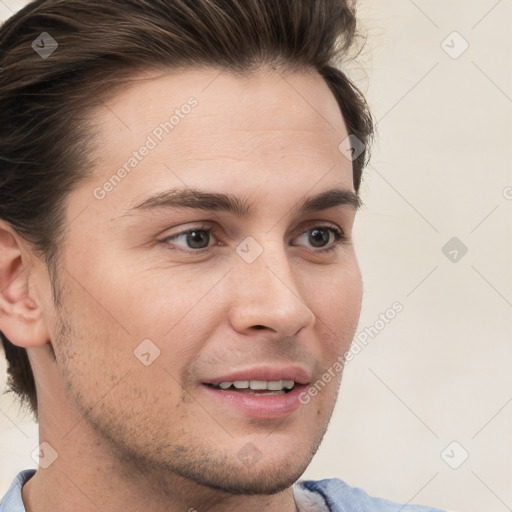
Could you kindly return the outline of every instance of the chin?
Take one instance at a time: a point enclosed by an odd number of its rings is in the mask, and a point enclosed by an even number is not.
[[[285,460],[279,467],[275,467],[271,469],[267,467],[261,468],[259,471],[248,469],[246,471],[234,470],[230,468],[221,467],[221,472],[214,474],[204,474],[199,477],[191,475],[187,476],[202,486],[235,495],[272,495],[283,491],[288,488],[296,482],[304,472],[308,464],[306,463],[298,467],[290,467],[289,461]]]

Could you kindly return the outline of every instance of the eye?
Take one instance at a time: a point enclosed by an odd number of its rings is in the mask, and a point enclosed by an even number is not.
[[[165,238],[163,242],[170,242],[174,245],[180,246],[186,250],[194,250],[198,253],[202,249],[207,249],[209,245],[210,240],[213,229],[211,228],[203,228],[202,226],[198,226]],[[181,245],[176,241],[182,241],[185,245]]]
[[[341,230],[332,226],[316,226],[301,234],[297,239],[303,239],[313,247],[318,250],[314,251],[319,253],[326,252],[336,249],[338,245],[346,240],[346,238]],[[332,241],[332,244],[328,244]]]
[[[212,235],[215,231],[212,227],[196,226],[189,229],[167,237],[162,241],[174,246],[179,250],[187,252],[199,253],[209,249]],[[314,226],[301,234],[296,240],[304,240],[314,249],[316,253],[324,253],[336,249],[339,244],[345,242],[347,239],[341,230],[332,226]],[[292,244],[295,245],[304,245],[302,244]]]

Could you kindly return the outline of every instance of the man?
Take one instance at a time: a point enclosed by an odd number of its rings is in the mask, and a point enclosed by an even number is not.
[[[353,7],[342,1],[253,0],[35,0],[1,27],[0,117],[0,324],[12,389],[32,408],[40,429],[39,469],[20,472],[1,503],[0,512],[127,511],[383,511],[434,510],[372,498],[338,479],[298,482],[323,438],[336,400],[345,355],[355,332],[361,307],[362,285],[351,234],[372,125],[364,98],[336,66],[352,43],[356,27]]]

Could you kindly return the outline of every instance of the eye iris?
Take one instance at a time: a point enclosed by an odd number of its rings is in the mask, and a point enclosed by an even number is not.
[[[202,248],[207,247],[210,239],[209,235],[210,234],[203,230],[195,230],[188,233],[187,238],[187,244],[192,248]]]
[[[329,242],[330,233],[327,230],[315,228],[311,230],[310,241],[313,246],[317,247],[321,247]]]

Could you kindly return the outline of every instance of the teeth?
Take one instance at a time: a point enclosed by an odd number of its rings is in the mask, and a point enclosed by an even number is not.
[[[275,391],[279,391],[285,389],[289,390],[293,389],[295,384],[294,380],[263,381],[256,380],[247,381],[221,382],[218,387],[225,390],[233,386],[237,389],[265,390]]]
[[[293,389],[295,382],[292,380],[285,380],[284,382],[283,380],[284,386],[285,388],[290,390]]]
[[[283,381],[281,380],[279,381],[271,381],[267,382],[266,388],[269,390],[282,390],[283,388]]]
[[[267,382],[265,381],[251,380],[249,385],[250,389],[255,390],[263,390],[267,389]]]

